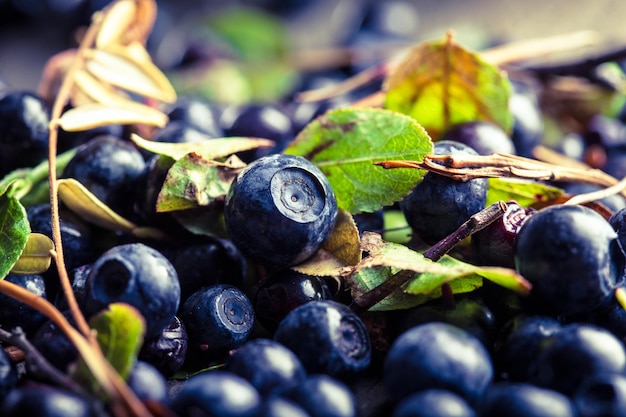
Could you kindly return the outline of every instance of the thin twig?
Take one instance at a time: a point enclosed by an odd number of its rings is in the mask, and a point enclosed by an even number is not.
[[[458,244],[474,233],[482,229],[503,216],[508,206],[503,201],[494,203],[472,216],[451,234],[424,251],[423,256],[426,258],[436,262]],[[372,307],[404,285],[416,275],[415,271],[405,270],[401,270],[376,287],[352,300],[351,307],[354,311],[365,311]]]

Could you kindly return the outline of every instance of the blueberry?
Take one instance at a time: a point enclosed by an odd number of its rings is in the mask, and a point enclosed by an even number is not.
[[[302,383],[285,392],[283,396],[295,402],[307,411],[311,417],[356,417],[357,413],[356,400],[351,390],[342,382],[328,375],[320,374],[308,376]]]
[[[513,117],[513,129],[511,137],[518,155],[526,157],[533,157],[533,149],[543,141],[544,131],[544,120],[535,91],[520,84],[514,84],[515,89],[509,100],[509,110]]]
[[[95,137],[79,147],[76,153],[65,168],[62,174],[62,178],[74,178],[87,188],[91,192],[113,210],[124,216],[131,216],[133,209],[133,200],[129,198],[136,192],[137,182],[145,168],[145,162],[141,153],[129,142],[113,136],[106,135]]]
[[[394,408],[392,417],[476,417],[477,415],[475,411],[463,398],[452,392],[440,389],[431,389],[412,394],[403,400]]]
[[[551,335],[560,330],[561,324],[555,319],[551,317],[534,315],[526,315],[520,314],[506,323],[500,331],[495,345],[493,357],[497,375],[501,380],[523,381],[527,379],[528,367],[535,357],[542,343]]]
[[[4,349],[0,349],[0,404],[6,396],[8,394],[17,386],[19,379],[17,368],[15,364],[11,359]]]
[[[300,406],[294,402],[285,398],[277,396],[272,396],[264,400],[260,407],[259,416],[266,417],[310,417],[310,415]]]
[[[282,154],[277,154],[259,159],[247,166],[234,180],[226,197],[224,216],[228,233],[233,243],[247,256],[260,263],[276,267],[289,266],[302,262],[312,256],[329,236],[333,229],[337,214],[337,205],[334,193],[324,174],[311,162],[301,157]]]
[[[231,105],[223,110],[220,120],[220,124],[223,129],[226,136],[255,137],[268,139],[274,141],[275,145],[270,148],[260,148],[256,150],[239,153],[239,157],[246,162],[250,162],[261,157],[281,152],[294,137],[294,127],[288,114],[279,107],[271,104],[245,104],[243,105]]]
[[[293,309],[307,302],[315,300],[328,300],[333,299],[333,294],[326,281],[322,278],[301,273],[291,269],[281,269],[272,274],[261,283],[255,293],[253,300],[256,316],[261,325],[271,333],[275,332],[282,319]]]
[[[113,247],[101,255],[94,263],[87,278],[84,308],[88,315],[93,315],[104,309],[111,303],[120,302],[128,303],[138,309],[146,321],[146,337],[150,338],[158,334],[166,326],[170,323],[178,309],[180,301],[180,287],[175,269],[167,259],[158,251],[146,245],[139,243],[132,243]]]
[[[7,330],[12,330],[18,327],[22,329],[27,336],[31,336],[46,320],[46,317],[41,313],[18,300],[3,293],[0,293],[0,326]],[[26,289],[35,295],[41,297],[46,297],[46,291],[44,279],[41,275],[29,275],[9,274],[3,279],[18,286]]]
[[[593,376],[585,380],[573,396],[573,401],[576,407],[579,417],[626,416],[626,378],[623,374],[611,373],[606,373]]]
[[[586,379],[597,374],[610,373],[626,373],[626,351],[622,342],[615,336],[607,330],[591,324],[573,323],[562,327],[559,331],[548,337],[542,344],[536,356],[529,366],[528,374],[528,381],[533,384],[556,390],[567,395],[572,395]]]
[[[251,302],[245,294],[238,288],[227,284],[214,284],[197,291],[190,296],[183,304],[178,315],[183,322],[187,331],[189,342],[188,351],[194,355],[209,356],[222,353],[242,346],[248,339],[253,329],[255,316]]]
[[[49,320],[41,326],[29,340],[34,347],[39,351],[46,360],[56,368],[65,373],[69,372],[71,367],[78,358],[78,351],[71,341],[67,338],[64,332],[55,324]],[[70,312],[66,310],[63,315],[72,322]],[[27,357],[26,364],[28,370],[29,362]]]
[[[163,404],[168,403],[169,399],[168,386],[165,377],[152,365],[146,362],[141,361],[137,361],[135,365],[128,376],[127,383],[130,388],[140,400],[148,402],[157,402]]]
[[[584,206],[575,206],[555,205],[538,211],[528,218],[519,231],[514,246],[515,265],[520,274],[526,278],[533,286],[528,300],[536,310],[547,314],[566,315],[585,312],[599,305],[611,292],[622,279],[624,271],[624,255],[620,249],[616,233],[608,222],[596,212]]]
[[[558,392],[548,389],[535,386],[530,384],[520,383],[499,383],[493,385],[488,391],[479,408],[479,415],[482,417],[543,417],[547,416],[556,417],[576,417],[577,414],[573,404],[568,397]]]
[[[261,403],[261,397],[251,384],[244,379],[232,373],[224,371],[209,371],[193,376],[184,383],[178,393],[174,395],[171,401],[171,407],[178,417],[212,416],[227,417],[255,417]]]
[[[384,362],[383,381],[391,400],[397,402],[414,393],[428,389],[437,388],[449,390],[460,395],[472,405],[477,404],[492,381],[494,371],[489,354],[481,342],[468,332],[450,324],[438,322],[433,322],[415,326],[401,334],[392,344]]]
[[[426,174],[421,182],[400,202],[400,206],[415,235],[426,243],[432,245],[450,234],[473,215],[485,207],[487,191],[487,179],[481,178],[460,182],[444,176],[430,172]],[[476,155],[475,151],[466,145],[452,141],[439,141],[434,144],[434,155]]]
[[[249,341],[234,352],[227,360],[225,368],[249,381],[259,392],[264,398],[285,390],[302,382],[306,375],[306,371],[297,356],[290,350],[280,343],[271,339],[260,338]]]
[[[516,154],[515,148],[511,139],[504,130],[497,125],[491,122],[481,121],[472,121],[454,125],[444,132],[439,140],[450,140],[462,143],[472,148],[480,155],[488,155],[494,153]]]
[[[47,158],[49,113],[47,106],[39,96],[29,91],[14,91],[0,98],[0,178],[17,168],[32,167]]]
[[[174,122],[179,121],[211,137],[216,138],[224,136],[224,132],[220,125],[219,117],[221,112],[216,104],[209,102],[198,96],[189,96],[181,96],[172,107],[168,109],[168,115],[170,122]]]
[[[30,416],[53,417],[91,417],[96,415],[96,408],[89,399],[55,387],[39,385],[30,385],[16,388],[9,393],[5,398],[0,408],[0,414],[4,417],[19,417]]]
[[[146,339],[139,353],[139,359],[148,363],[154,366],[166,377],[172,377],[177,371],[181,369],[185,361],[188,345],[188,337],[183,322],[175,315],[171,322],[157,335],[152,338]]]
[[[346,377],[364,370],[369,366],[371,359],[371,344],[364,321],[345,305],[334,301],[325,300],[307,302],[292,310],[280,323],[274,335],[274,339],[283,344],[297,355],[308,373],[323,373],[336,377]]]

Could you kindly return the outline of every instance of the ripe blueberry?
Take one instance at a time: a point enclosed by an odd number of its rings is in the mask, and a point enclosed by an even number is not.
[[[571,400],[566,396],[559,392],[525,383],[497,383],[490,388],[480,406],[480,417],[542,417],[546,416],[561,417],[576,417],[577,413]]]
[[[250,164],[239,174],[232,184],[226,198],[224,216],[228,233],[233,242],[243,254],[262,264],[278,267],[290,266],[301,262],[313,255],[332,232],[337,217],[337,205],[334,193],[324,174],[311,162],[301,157],[282,154],[278,154],[261,158]]]

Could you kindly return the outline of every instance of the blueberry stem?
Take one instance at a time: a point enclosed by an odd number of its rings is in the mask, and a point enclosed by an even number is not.
[[[23,351],[29,372],[37,376],[54,384],[67,389],[80,395],[86,394],[83,388],[68,376],[53,366],[30,342],[21,328],[17,328],[10,332],[0,328],[0,341],[7,343],[20,349]]]
[[[423,252],[424,257],[436,262],[458,244],[476,232],[482,229],[503,216],[507,208],[506,202],[499,201],[490,205],[472,216],[452,233]],[[352,299],[351,307],[353,310],[359,312],[367,310],[384,299],[405,284],[417,274],[413,271],[407,270],[401,270],[380,285],[365,293]],[[445,298],[446,291],[451,290],[448,283],[443,285],[442,294]],[[451,302],[448,299],[443,302]]]

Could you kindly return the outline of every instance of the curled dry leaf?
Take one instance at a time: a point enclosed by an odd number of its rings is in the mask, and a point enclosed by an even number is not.
[[[106,50],[90,49],[85,52],[86,57],[85,68],[97,78],[110,84],[131,92],[168,103],[174,102],[176,98],[176,92],[165,75],[150,61],[146,61],[144,56],[135,52],[136,44],[132,48],[116,45],[111,45]]]
[[[64,113],[58,121],[59,125],[66,131],[81,131],[111,124],[144,124],[159,127],[163,127],[167,124],[168,118],[164,113],[152,107],[131,101],[127,101],[112,105],[97,103],[87,104],[71,109]]]
[[[111,45],[128,44],[135,41],[145,43],[154,25],[156,19],[157,9],[155,0],[126,0],[124,1],[115,1],[106,11],[96,41],[96,47],[99,49],[105,49]]]
[[[108,105],[117,105],[123,102],[125,103],[130,101],[130,98],[122,91],[110,85],[95,78],[88,72],[84,70],[80,70],[75,73],[74,78],[75,84],[79,92],[91,100],[91,102],[100,103]],[[76,108],[78,104],[74,102],[74,93],[73,96],[73,103]]]

